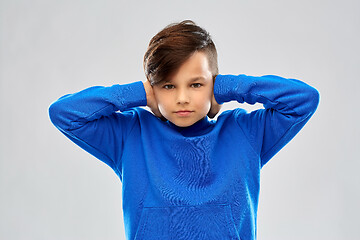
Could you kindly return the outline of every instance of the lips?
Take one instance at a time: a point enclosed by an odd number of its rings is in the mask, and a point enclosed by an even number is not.
[[[185,112],[183,113],[189,112],[193,112],[189,110],[182,110],[175,112],[178,113]]]
[[[176,112],[177,116],[184,117],[186,117],[190,115],[193,111],[187,110],[181,110]]]

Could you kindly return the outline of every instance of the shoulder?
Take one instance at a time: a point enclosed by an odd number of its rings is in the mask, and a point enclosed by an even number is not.
[[[221,113],[220,114],[217,119],[217,121],[223,121],[227,120],[234,119],[242,115],[245,115],[249,113],[244,109],[240,108],[235,108],[237,109],[227,110],[226,110]]]
[[[230,109],[232,110],[225,110],[219,114],[216,120],[216,126],[222,128],[232,128],[234,125],[236,121],[235,120],[235,112],[238,110],[234,109]]]
[[[109,121],[113,121],[113,123],[112,123],[115,127],[119,127],[122,129],[126,129],[127,135],[135,129],[146,128],[153,125],[154,121],[156,121],[157,117],[155,116],[149,111],[143,108],[139,107],[132,107],[134,108],[129,108],[123,111],[117,111],[113,113],[111,117],[109,117]],[[159,121],[161,121],[160,118]]]
[[[130,118],[131,118],[135,120],[136,119],[138,123],[138,124],[143,125],[148,122],[153,123],[154,121],[159,122],[157,121],[162,122],[161,119],[160,119],[157,117],[150,111],[145,108],[141,107],[134,107],[120,113]]]
[[[114,113],[118,118],[125,119],[131,121],[131,119],[133,120],[137,120],[142,118],[149,117],[149,115],[153,115],[148,111],[140,107],[132,107],[134,108],[130,108],[123,111],[117,111]]]
[[[247,110],[240,108],[236,108],[231,110],[227,110],[221,113],[218,117],[217,122],[224,125],[231,126],[240,126],[244,127],[255,122],[258,122],[260,118],[261,119],[264,112],[262,111],[265,109],[260,109],[248,112]]]
[[[138,115],[138,117],[143,119],[144,118],[156,118],[156,117],[153,113],[146,109],[142,107],[136,107],[129,110],[133,112]]]

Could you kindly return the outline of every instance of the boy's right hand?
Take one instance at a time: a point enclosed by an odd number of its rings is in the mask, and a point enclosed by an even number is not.
[[[147,80],[143,82],[144,88],[146,93],[147,105],[151,110],[154,114],[156,116],[160,118],[161,120],[166,121],[166,118],[161,114],[159,109],[158,106],[154,93],[153,89],[149,81]]]

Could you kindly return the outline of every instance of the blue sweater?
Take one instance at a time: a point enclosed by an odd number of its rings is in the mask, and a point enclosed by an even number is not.
[[[146,240],[162,239],[211,240],[237,239],[245,240],[256,239],[257,212],[260,186],[260,169],[297,134],[315,112],[319,103],[320,96],[317,90],[301,81],[272,75],[258,77],[242,75],[218,75],[215,80],[214,93],[216,101],[220,104],[234,100],[240,103],[262,103],[265,108],[249,112],[239,108],[222,112],[216,120],[209,120],[207,116],[189,127],[179,127],[168,121],[163,121],[142,107],[147,105],[145,89],[141,81],[121,85],[117,84],[108,87],[94,86],[72,94],[67,94],[51,104],[49,113],[52,123],[73,142],[112,168],[122,183],[123,215],[127,239]]]

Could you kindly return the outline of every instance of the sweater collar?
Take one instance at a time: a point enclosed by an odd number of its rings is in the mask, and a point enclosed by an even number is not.
[[[167,124],[172,128],[181,133],[182,135],[187,137],[201,135],[206,133],[210,131],[211,130],[210,126],[212,125],[208,118],[208,116],[205,116],[205,117],[201,119],[192,125],[187,127],[180,127],[167,120]]]

